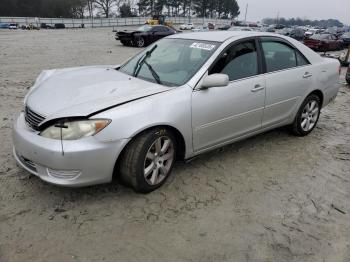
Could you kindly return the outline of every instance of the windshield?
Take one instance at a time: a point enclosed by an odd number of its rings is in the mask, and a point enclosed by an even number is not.
[[[350,32],[346,32],[348,33],[344,33],[342,36],[342,37],[349,38],[350,38]]]
[[[121,67],[119,71],[148,81],[161,83],[168,86],[179,86],[184,84],[192,78],[193,76],[215,51],[220,44],[221,43],[204,41],[181,39],[162,39],[132,58]]]
[[[137,29],[137,31],[146,32],[151,30],[152,28],[152,27],[148,25],[144,25],[140,27]]]

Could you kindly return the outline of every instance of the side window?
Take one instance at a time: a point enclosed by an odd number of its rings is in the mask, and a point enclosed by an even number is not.
[[[307,61],[305,57],[300,54],[300,52],[296,51],[295,54],[296,52],[297,64],[299,66],[303,66],[311,64],[308,62],[310,61]]]
[[[214,64],[209,72],[209,74],[219,73],[226,74],[229,76],[230,81],[232,81],[257,75],[258,73],[258,59],[255,41],[251,40],[246,42],[240,43],[229,48],[223,52],[220,56],[219,60]]]
[[[267,72],[272,72],[286,69],[296,67],[297,65],[296,57],[294,49],[283,43],[271,41],[264,41],[263,43],[262,41],[262,46],[265,58],[267,70]]]
[[[151,32],[159,32],[160,30],[160,28],[156,26],[157,27],[153,27],[151,30]]]

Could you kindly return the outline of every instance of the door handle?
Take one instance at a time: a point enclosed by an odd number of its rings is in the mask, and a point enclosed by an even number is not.
[[[307,72],[303,75],[304,80],[305,79],[309,78],[313,76],[311,73]]]
[[[256,85],[255,86],[251,91],[252,92],[257,92],[265,89],[266,88],[262,86],[258,84]]]

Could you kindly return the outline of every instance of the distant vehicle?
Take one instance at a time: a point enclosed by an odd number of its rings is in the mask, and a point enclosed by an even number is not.
[[[345,45],[350,45],[350,32],[348,32],[344,33],[341,37],[341,38]]]
[[[285,25],[279,24],[275,25],[274,28],[278,30],[286,28],[285,27]]]
[[[201,29],[202,31],[202,29],[206,31],[213,30],[215,30],[215,24],[208,22],[209,23],[205,23],[201,26],[195,28],[191,31],[196,31],[196,29]]]
[[[350,66],[349,64],[346,75],[346,80],[349,85],[350,85]]]
[[[160,39],[170,35],[176,34],[175,30],[166,26],[159,25],[153,26],[147,25],[143,25],[136,30],[134,31],[125,31],[127,30],[117,32],[116,35],[115,39],[120,41],[123,45],[128,46],[144,47]]]
[[[308,30],[305,32],[305,37],[310,37],[315,34],[320,34],[321,32],[321,30],[320,29],[316,29],[312,28]]]
[[[191,30],[195,28],[194,24],[192,23],[188,23],[180,25],[180,30]]]
[[[46,70],[41,73],[25,97],[25,105],[13,127],[13,154],[19,165],[46,182],[62,186],[79,187],[111,182],[114,177],[138,192],[148,193],[162,186],[170,174],[175,161],[190,159],[200,154],[279,127],[288,126],[295,135],[301,137],[309,135],[317,126],[321,110],[336,98],[339,88],[339,62],[335,59],[323,58],[296,40],[279,35],[245,32],[216,31],[199,33],[177,34],[160,40],[120,65],[98,66]],[[305,143],[309,140],[297,140],[294,145]]]
[[[40,28],[45,29],[53,29],[54,27],[54,26],[46,24],[47,23],[41,23]]]
[[[253,31],[253,29],[248,27],[231,27],[231,28],[227,30],[229,31]]]
[[[66,28],[64,23],[56,23],[55,25],[54,23],[54,28],[57,29],[65,29]]]
[[[0,29],[9,29],[10,24],[6,23],[0,23]]]
[[[197,28],[192,29],[192,32],[204,32],[209,31],[209,29],[207,25],[202,25],[204,26],[195,27]]]
[[[16,23],[12,23],[9,25],[9,29],[14,30],[18,29],[18,24]]]
[[[289,36],[292,30],[291,28],[284,28],[284,29],[277,31],[277,33],[282,35]]]
[[[331,34],[315,34],[309,38],[304,40],[304,44],[310,48],[316,51],[324,52],[329,51],[335,51],[340,50],[342,49],[344,45],[342,40],[340,40],[335,36]]]
[[[145,23],[145,24],[150,25],[164,25],[172,28],[173,26],[173,22],[169,20],[167,20],[167,16],[163,15],[155,15],[151,18],[153,19],[148,19]]]
[[[300,29],[296,28],[298,29],[293,29],[289,34],[290,37],[295,39],[299,41],[305,40],[304,39],[304,35],[305,31],[302,29]]]
[[[31,23],[28,25],[22,25],[21,28],[23,30],[40,30],[40,28]]]
[[[209,22],[205,25],[207,26],[209,30],[214,30],[215,28],[215,24]]]
[[[229,25],[222,25],[218,27],[218,30],[228,30],[232,27]]]

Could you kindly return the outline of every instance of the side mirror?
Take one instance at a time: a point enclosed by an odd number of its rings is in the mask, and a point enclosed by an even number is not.
[[[229,79],[228,75],[224,74],[213,74],[205,77],[202,82],[200,90],[201,89],[205,89],[213,87],[220,87],[227,86],[229,83]]]

